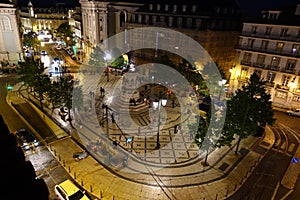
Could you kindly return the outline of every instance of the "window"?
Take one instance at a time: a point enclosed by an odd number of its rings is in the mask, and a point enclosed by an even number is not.
[[[248,39],[247,47],[252,48],[255,40],[253,39]]]
[[[186,23],[187,28],[191,28],[192,24],[192,18],[187,18]]]
[[[271,33],[272,27],[266,27],[265,35],[270,35]]]
[[[287,36],[288,29],[287,28],[283,28],[282,27],[280,36],[283,37]]]
[[[167,3],[165,6],[165,11],[168,11],[169,7],[169,5]]]
[[[276,56],[272,57],[271,64],[271,66],[275,66],[275,67],[279,66],[280,60],[280,58],[278,57],[274,57]]]
[[[269,42],[270,41],[262,40],[261,47],[262,50],[267,50]]]
[[[251,29],[251,34],[256,34],[257,26],[252,26]]]
[[[300,96],[294,96],[293,99],[293,101],[298,102],[300,102]]]
[[[267,80],[269,83],[273,83],[276,75],[277,74],[271,71],[269,71],[267,75]]]
[[[155,24],[157,20],[157,16],[152,16],[152,23]]]
[[[267,56],[260,54],[257,56],[257,64],[262,64],[260,65],[264,64],[265,60],[265,57]]]
[[[157,11],[160,11],[161,7],[160,4],[157,4]]]
[[[1,27],[4,32],[8,32],[12,31],[10,20],[8,17],[4,16],[1,21]]]
[[[252,54],[247,52],[246,53],[245,51],[243,60],[249,62],[251,61],[251,58]]]
[[[241,73],[241,78],[247,78],[248,70],[248,68],[243,67]]]
[[[292,49],[292,54],[298,54],[300,49],[300,45],[298,44],[293,44]]]
[[[296,60],[290,60],[290,58],[287,62],[286,67],[285,69],[292,72],[294,71],[296,64]]]
[[[287,87],[289,84],[291,77],[289,76],[283,75],[281,83],[281,85]]]
[[[287,97],[287,93],[285,92],[277,91],[276,93],[276,97],[284,99],[288,98]]]
[[[278,51],[282,51],[284,44],[283,42],[277,42],[276,49]]]
[[[180,17],[178,18],[177,19],[177,25],[178,27],[182,27],[182,18]]]
[[[261,79],[262,70],[255,70],[254,73],[257,74]]]

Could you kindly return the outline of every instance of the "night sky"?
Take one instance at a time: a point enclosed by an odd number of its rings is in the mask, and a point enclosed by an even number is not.
[[[244,16],[254,16],[260,13],[261,10],[266,8],[270,8],[274,7],[275,8],[279,8],[285,5],[290,5],[298,3],[300,3],[300,0],[236,0],[238,3],[241,9]],[[69,6],[66,7],[80,6],[79,1],[80,0],[30,0],[33,4],[33,6],[38,5],[43,5],[43,7],[47,5],[54,5],[57,3],[64,3]],[[21,4],[25,4],[25,6],[28,2],[28,0],[19,0],[17,1]]]

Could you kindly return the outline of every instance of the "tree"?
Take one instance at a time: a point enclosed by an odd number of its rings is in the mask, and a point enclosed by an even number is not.
[[[60,79],[59,84],[59,88],[61,92],[61,99],[62,105],[68,109],[68,120],[71,121],[70,111],[72,107],[73,88],[73,77],[70,75],[66,76],[62,76]]]
[[[36,77],[34,85],[35,92],[39,93],[38,94],[41,109],[43,110],[43,106],[42,101],[44,98],[44,94],[49,92],[48,91],[50,90],[51,86],[51,84],[49,76],[45,74],[41,74],[37,76]]]
[[[59,108],[62,104],[61,94],[60,87],[59,88],[60,84],[61,83],[54,81],[51,85],[50,90],[48,92],[48,98],[50,103],[51,101],[52,107],[52,113],[55,108]]]
[[[105,65],[105,59],[104,61],[105,54],[99,46],[96,46],[93,50],[93,51],[90,55],[89,64],[95,66],[100,67],[104,67]]]
[[[58,37],[60,37],[65,43],[66,41],[67,46],[74,46],[75,44],[74,37],[73,39],[74,32],[73,32],[71,27],[68,22],[64,22],[66,23],[62,23],[56,30],[56,33]]]
[[[274,115],[272,108],[271,97],[265,90],[265,81],[260,80],[259,76],[255,73],[251,75],[250,79],[247,84],[237,91],[235,96],[230,99],[227,104],[227,113],[226,124],[227,130],[231,131],[238,136],[238,140],[235,152],[237,155],[241,140],[251,135],[254,135],[259,127],[263,127],[267,124],[271,125],[275,122]]]
[[[24,41],[23,39],[24,46],[34,47],[35,46],[39,44],[39,40],[37,38],[36,33],[35,33],[31,31],[31,32],[26,33],[28,34],[24,34]]]

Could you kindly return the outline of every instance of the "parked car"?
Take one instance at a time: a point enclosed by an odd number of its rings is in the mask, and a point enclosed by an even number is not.
[[[287,114],[287,115],[300,117],[300,109],[296,109],[294,110],[290,110],[286,112]]]
[[[54,189],[55,193],[60,200],[89,200],[88,196],[86,196],[85,191],[81,191],[73,182],[69,180],[66,180],[61,183],[57,185],[55,185]]]
[[[73,158],[77,161],[81,160],[87,157],[88,155],[86,151],[80,151],[82,152],[77,152],[73,154]]]
[[[35,136],[27,130],[25,129],[20,129],[16,131],[15,130],[14,134],[18,142],[18,145],[22,147],[25,150],[29,150],[31,148],[37,147],[39,144],[39,142]]]

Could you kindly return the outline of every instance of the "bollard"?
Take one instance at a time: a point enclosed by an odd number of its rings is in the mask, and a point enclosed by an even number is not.
[[[83,186],[83,179],[81,179],[81,186]]]
[[[65,164],[65,160],[63,160],[63,164],[64,168],[66,165]]]
[[[52,147],[52,145],[49,145],[51,152],[53,150]]]
[[[56,150],[54,148],[54,154],[56,157]]]
[[[59,153],[58,158],[60,162],[61,160],[60,154]]]
[[[76,179],[76,172],[74,172],[74,179]]]
[[[93,191],[92,186],[91,184],[90,186],[90,192],[92,192]]]
[[[100,198],[103,198],[103,194],[101,190],[100,191]]]
[[[70,174],[71,171],[70,166],[68,166],[68,170]]]
[[[237,185],[236,183],[235,186],[234,191],[236,191]]]
[[[215,199],[217,200],[218,198],[218,194],[216,194],[216,198]]]
[[[228,197],[229,190],[228,187],[226,193],[225,197]]]
[[[114,194],[113,196],[113,200],[114,200]]]

